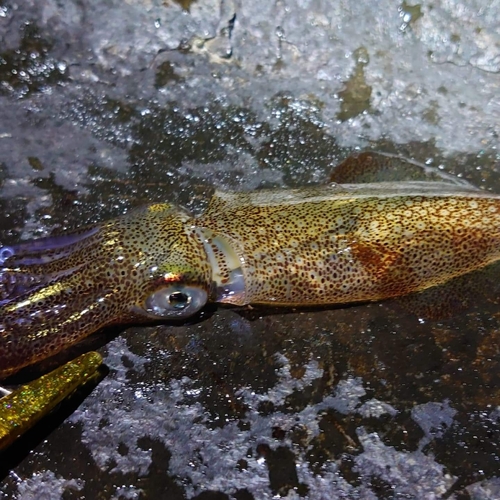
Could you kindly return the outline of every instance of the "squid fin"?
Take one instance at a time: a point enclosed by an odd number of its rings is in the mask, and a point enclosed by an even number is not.
[[[468,190],[479,190],[465,180],[428,165],[395,154],[369,151],[351,155],[334,168],[329,181],[342,184],[361,183],[418,181],[425,181],[450,183]]]

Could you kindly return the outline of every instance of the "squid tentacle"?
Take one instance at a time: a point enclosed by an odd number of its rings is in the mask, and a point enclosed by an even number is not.
[[[105,325],[115,312],[109,303],[114,291],[105,289],[102,285],[97,283],[83,291],[80,282],[80,274],[75,274],[73,270],[68,270],[50,282],[34,288],[0,305],[0,378],[4,377],[24,366],[28,365],[50,356],[81,339]]]
[[[43,238],[39,240],[24,242],[13,246],[0,248],[0,266],[4,266],[0,271],[0,305],[29,291],[33,291],[79,269],[83,265],[87,262],[90,249],[100,243],[101,237],[99,226],[71,234],[60,236]]]

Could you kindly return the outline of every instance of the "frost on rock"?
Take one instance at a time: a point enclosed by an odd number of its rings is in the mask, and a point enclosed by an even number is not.
[[[339,382],[333,394],[299,412],[275,411],[266,416],[258,412],[258,405],[266,400],[279,409],[289,394],[306,389],[324,373],[315,361],[308,362],[303,378],[296,379],[291,376],[287,357],[280,355],[279,382],[265,394],[257,394],[246,388],[240,389],[238,396],[248,409],[243,420],[246,424],[243,431],[239,420],[230,421],[221,427],[211,427],[209,412],[199,401],[192,402],[194,382],[188,377],[141,389],[124,384],[126,370],[121,361],[125,355],[140,367],[145,361],[130,353],[122,340],[115,340],[106,362],[116,374],[105,379],[96,391],[72,417],[73,422],[80,422],[83,428],[82,440],[88,447],[97,465],[105,471],[112,464],[111,472],[133,472],[146,477],[152,462],[151,450],[141,450],[137,440],[146,436],[162,443],[170,452],[170,461],[165,466],[165,473],[181,481],[188,495],[193,496],[203,491],[210,490],[231,494],[244,487],[257,498],[273,498],[266,460],[256,452],[258,446],[266,445],[273,449],[284,445],[294,452],[297,476],[301,484],[307,485],[309,498],[328,499],[335,492],[338,498],[377,498],[370,490],[370,477],[375,474],[394,485],[394,491],[429,498],[445,491],[455,480],[443,472],[443,467],[420,451],[412,453],[399,452],[383,444],[376,434],[369,434],[361,426],[357,429],[363,450],[354,460],[363,484],[355,487],[344,479],[335,460],[326,461],[319,472],[314,470],[307,456],[312,440],[320,434],[319,419],[325,411],[334,410],[342,414],[366,414],[373,418],[385,414],[396,415],[397,409],[373,398],[360,405],[360,399],[366,394],[361,379],[349,377]],[[290,431],[299,425],[307,432],[306,445],[298,446],[288,436]],[[277,427],[285,431],[285,438],[277,441],[272,432]],[[135,497],[136,491],[123,488],[116,495]],[[118,453],[121,442],[129,449],[126,455]],[[285,498],[299,498],[292,488]],[[242,459],[247,464],[242,471],[237,465]]]
[[[442,437],[446,430],[450,427],[453,422],[453,418],[456,414],[456,410],[450,407],[448,401],[441,403],[431,402],[421,405],[415,406],[411,412],[413,420],[421,427],[425,434],[418,445],[420,450],[434,438],[438,438]]]
[[[498,1],[487,6],[480,0],[466,1],[446,0],[437,4],[425,6],[425,12],[421,19],[420,39],[431,51],[433,61],[437,63],[449,62],[461,66],[468,64],[484,71],[496,73],[500,72],[500,56],[498,24]]]
[[[57,477],[55,473],[51,471],[47,471],[39,473],[33,474],[31,478],[25,480],[18,485],[18,500],[52,500],[55,498],[61,498],[65,490],[71,490],[80,491],[83,486],[83,482],[75,479],[68,480],[63,478]]]
[[[374,476],[379,477],[391,484],[394,492],[412,498],[439,499],[452,486],[456,478],[444,472],[444,467],[436,462],[430,457],[419,451],[411,453],[399,452],[392,447],[384,445],[376,433],[368,433],[361,427],[358,431],[358,436],[364,450],[355,460],[358,469],[366,479]]]
[[[500,478],[492,478],[492,479],[479,482],[475,483],[471,485],[466,488],[470,496],[471,500],[494,500],[500,498]]]
[[[383,402],[376,399],[371,399],[360,406],[357,411],[361,415],[368,418],[373,417],[377,418],[383,415],[387,414],[391,416],[395,416],[398,412],[394,407],[388,404]]]

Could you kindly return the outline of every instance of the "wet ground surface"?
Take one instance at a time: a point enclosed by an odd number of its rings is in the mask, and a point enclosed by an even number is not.
[[[500,6],[497,2],[408,3],[303,1],[241,2],[227,0],[67,2],[0,2],[0,243],[5,244],[102,220],[148,202],[170,200],[196,212],[202,210],[213,188],[246,189],[325,182],[334,165],[359,148],[399,153],[468,179],[481,188],[500,192],[498,145],[500,101],[500,39],[497,28]],[[98,339],[109,373],[89,395],[81,394],[0,457],[0,496],[7,498],[167,498],[171,499],[356,498],[500,498],[500,419],[498,268],[436,294],[453,313],[451,318],[403,301],[327,310],[297,311],[219,309],[206,311],[195,324],[136,327],[103,333]]]

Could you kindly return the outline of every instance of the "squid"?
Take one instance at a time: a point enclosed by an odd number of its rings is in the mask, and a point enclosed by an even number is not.
[[[429,290],[500,260],[500,196],[448,179],[438,182],[425,181],[330,184],[298,189],[261,190],[254,192],[215,192],[205,212],[197,217],[170,203],[152,204],[94,227],[86,227],[75,232],[0,248],[0,380],[55,354],[108,325],[161,321],[183,321],[198,314],[207,304],[290,307],[342,305],[384,300]],[[80,385],[95,376],[102,361],[98,353],[88,353],[0,399],[0,449],[8,445]],[[371,157],[361,157],[357,161],[368,172]],[[350,178],[348,160],[337,170]]]
[[[203,215],[195,216],[169,203],[153,204],[91,228],[85,228],[75,233],[22,243],[0,249],[0,379],[26,366],[51,356],[107,325],[185,319],[196,315],[208,303],[228,304],[233,306],[260,305],[289,307],[334,305],[385,300],[432,288],[500,260],[500,196],[475,189],[443,182],[360,183],[334,184],[296,189],[243,192],[216,192]]]

